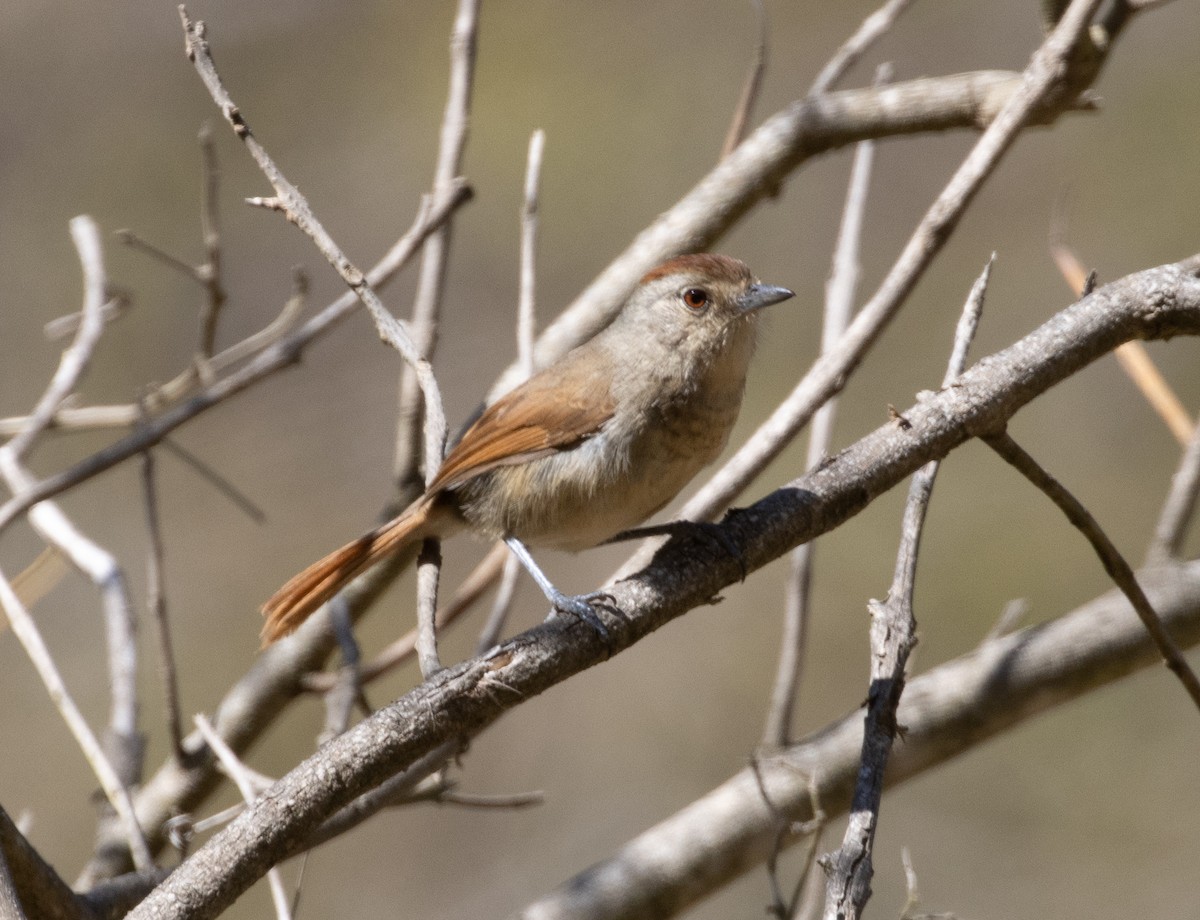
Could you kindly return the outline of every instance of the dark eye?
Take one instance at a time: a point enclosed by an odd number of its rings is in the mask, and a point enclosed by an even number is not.
[[[700,311],[709,303],[709,293],[703,289],[697,288],[692,288],[684,291],[682,297],[686,306],[693,310]]]

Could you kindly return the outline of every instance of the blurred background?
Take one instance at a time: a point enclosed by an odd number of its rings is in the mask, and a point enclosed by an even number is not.
[[[87,403],[124,402],[183,367],[193,352],[201,293],[193,283],[119,244],[110,232],[123,227],[188,260],[200,260],[198,128],[212,121],[221,158],[226,308],[217,344],[228,345],[270,321],[288,295],[293,264],[310,270],[314,310],[342,291],[311,245],[278,216],[239,203],[270,189],[220,119],[185,56],[172,3],[67,4],[8,0],[0,12],[0,416],[27,413],[53,373],[60,347],[43,337],[42,324],[79,307],[81,280],[66,221],[87,212],[107,231],[110,277],[135,294],[134,309],[108,331],[83,391]],[[744,767],[758,740],[776,661],[786,559],[612,660],[521,707],[476,741],[464,762],[462,789],[479,794],[545,790],[545,805],[518,813],[418,806],[383,815],[308,859],[302,916],[356,916],[469,918],[506,915]],[[715,163],[757,34],[748,2],[560,2],[484,3],[467,173],[478,196],[456,219],[438,369],[452,426],[463,420],[513,354],[521,182],[529,133],[546,130],[537,293],[544,322]],[[927,907],[966,917],[1192,915],[1200,893],[1196,714],[1166,669],[1154,669],[1031,723],[887,796],[882,815],[872,913],[893,916],[905,902],[899,848],[909,846]],[[998,255],[975,356],[1003,347],[1073,300],[1046,251],[1054,208],[1069,214],[1069,240],[1102,282],[1199,250],[1200,12],[1180,1],[1144,15],[1128,29],[1097,86],[1103,110],[1024,135],[844,395],[835,447],[851,443],[940,381],[959,306],[990,252]],[[398,360],[358,315],[306,354],[303,363],[185,426],[174,438],[236,483],[270,515],[257,526],[168,454],[159,463],[168,593],[186,712],[209,711],[257,654],[258,604],[297,569],[367,527],[388,497]],[[404,231],[430,182],[447,79],[452,3],[201,0],[189,11],[208,22],[217,64],[250,125],[353,259],[367,267]],[[984,448],[967,444],[944,464],[931,509],[917,582],[918,672],[973,648],[1012,598],[1028,598],[1031,621],[1055,617],[1108,588],[1097,560],[1051,506]],[[1019,414],[1013,434],[1085,501],[1132,561],[1140,560],[1180,451],[1108,357]],[[843,150],[810,162],[718,245],[799,296],[772,313],[735,441],[752,431],[814,358],[822,290],[850,161]],[[0,758],[0,801],[13,816],[30,815],[32,840],[69,880],[89,856],[95,782],[11,633],[0,634],[5,752]],[[798,735],[858,706],[868,677],[866,600],[883,595],[891,578],[902,489],[819,543],[813,623]],[[1041,37],[1037,4],[918,2],[846,83],[869,83],[876,62],[894,61],[896,80],[983,68],[1021,69]],[[975,137],[961,132],[883,142],[869,200],[863,258],[865,300]],[[770,63],[755,123],[801,95],[821,65],[876,4],[770,3]],[[92,587],[71,574],[35,611],[72,689],[98,728],[108,712],[99,607]],[[123,560],[140,601],[147,539],[136,467],[126,463],[62,499],[77,524]],[[277,775],[311,750],[322,707],[304,700],[247,757],[253,767]],[[1200,406],[1200,342],[1182,340],[1150,350],[1191,411]],[[761,917],[770,894],[764,872],[755,870],[688,915]],[[590,590],[624,558],[609,549],[543,560],[566,590]],[[411,584],[400,584],[360,630],[367,654],[412,625]],[[166,754],[150,627],[144,628],[144,722],[153,770]],[[30,464],[45,475],[104,445],[111,433],[46,437]],[[24,524],[4,534],[0,564],[12,576],[41,549]],[[802,442],[759,477],[743,503],[802,473]],[[446,586],[465,574],[485,549],[463,538],[447,545]],[[545,601],[524,581],[512,629],[525,628],[545,615]],[[402,693],[419,678],[411,667],[369,688],[376,706]],[[443,639],[447,661],[471,654],[478,616]],[[264,917],[270,901],[260,885],[228,916]],[[412,302],[412,271],[384,299],[403,316]]]

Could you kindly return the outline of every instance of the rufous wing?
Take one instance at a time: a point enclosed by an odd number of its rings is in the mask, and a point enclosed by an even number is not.
[[[608,376],[589,372],[587,356],[579,355],[581,361],[572,362],[569,374],[563,364],[555,365],[521,385],[487,408],[445,459],[429,490],[430,494],[452,489],[481,474],[498,467],[522,463],[563,450],[568,450],[598,433],[616,410],[611,396]]]

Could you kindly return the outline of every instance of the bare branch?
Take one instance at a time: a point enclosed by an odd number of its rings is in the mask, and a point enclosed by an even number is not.
[[[422,544],[417,562],[417,656],[423,678],[427,680],[442,669],[437,650],[437,637],[435,620],[438,583],[442,559],[439,538],[426,538]]]
[[[742,874],[759,866],[770,854],[778,832],[780,812],[794,821],[786,842],[793,843],[812,832],[814,790],[830,821],[847,811],[858,770],[863,736],[862,709],[826,726],[786,750],[766,756],[619,848],[616,852],[563,883],[519,912],[520,920],[591,920],[676,915]],[[891,789],[1036,716],[1157,662],[1156,649],[1121,593],[1113,591],[1066,615],[996,640],[909,681],[896,718],[906,728],[904,742],[895,749],[885,782]],[[1192,646],[1200,642],[1200,562],[1139,574],[1181,643]],[[770,806],[764,802],[762,788],[768,789]]]
[[[828,876],[824,917],[828,920],[854,920],[861,915],[870,896],[873,873],[873,848],[886,771],[899,725],[896,715],[904,689],[909,655],[917,640],[912,602],[921,536],[940,462],[935,459],[918,470],[911,482],[902,520],[901,537],[891,586],[883,602],[872,600],[867,604],[871,617],[870,685],[868,691],[861,760],[847,827],[841,847],[821,860]],[[968,350],[977,330],[995,254],[972,287],[959,319],[943,386],[949,388],[965,369]]]
[[[520,289],[518,301],[518,358],[526,376],[531,376],[536,368],[534,360],[534,351],[536,335],[536,267],[540,178],[545,138],[545,132],[539,129],[531,135],[528,151],[521,218]]]
[[[184,755],[182,744],[182,724],[175,658],[163,582],[164,560],[165,552],[161,533],[153,453],[148,449],[142,456],[142,483],[150,546],[147,561],[147,605],[155,623],[159,649],[159,672],[163,687],[168,732],[173,756],[181,760]]]
[[[476,654],[484,654],[499,642],[515,599],[518,582],[522,569],[515,556],[507,553],[492,608],[476,644]]]
[[[115,234],[121,243],[139,252],[196,282],[203,283],[199,269],[190,263],[161,249],[157,246],[143,239],[131,230],[127,229],[118,229]]]
[[[468,134],[471,98],[473,89],[479,0],[459,0],[450,41],[450,80],[440,133],[438,157],[435,170],[432,202],[436,206],[450,193],[459,175]],[[420,355],[430,358],[436,347],[440,312],[451,240],[451,222],[447,221],[431,234],[423,250],[412,317],[413,334]],[[399,485],[417,474],[419,463],[416,447],[422,416],[422,408],[416,386],[421,381],[407,369],[401,373],[393,477]],[[435,453],[432,449],[426,428],[424,485],[430,483],[441,462],[445,437]]]
[[[214,488],[255,523],[262,524],[266,519],[266,513],[233,483],[196,455],[169,438],[165,438],[160,441],[159,445],[180,460]]]
[[[1166,665],[1178,678],[1196,706],[1200,709],[1200,683],[1162,623],[1134,576],[1132,569],[1086,508],[1056,480],[1047,473],[1005,432],[985,436],[983,440],[1053,501],[1072,523],[1089,541],[1113,581],[1126,596],[1158,648]]]
[[[219,760],[225,772],[234,782],[247,805],[251,805],[258,798],[259,792],[255,778],[232,750],[224,742],[204,714],[196,714],[195,719],[196,727]],[[291,920],[292,913],[281,875],[275,867],[266,872],[277,920]]]

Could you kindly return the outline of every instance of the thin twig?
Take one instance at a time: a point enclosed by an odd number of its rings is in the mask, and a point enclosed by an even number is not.
[[[460,0],[450,39],[450,79],[441,128],[432,195],[435,203],[448,194],[460,171],[468,133],[471,97],[473,89],[479,0]],[[416,449],[421,422],[425,420],[424,485],[431,483],[443,458],[446,431],[444,418],[440,420],[441,440],[436,446],[428,436],[431,423],[427,399],[422,413],[420,380],[414,369],[404,368],[400,375],[393,475],[400,493],[418,492],[420,461]],[[423,250],[411,322],[415,342],[421,356],[428,360],[436,349],[452,235],[452,221],[448,221],[430,236]],[[441,668],[437,655],[435,618],[441,554],[435,538],[426,539],[418,565],[417,594],[418,626],[418,655],[425,678]]]
[[[1030,605],[1028,600],[1024,598],[1019,598],[1008,601],[997,620],[984,636],[980,643],[982,645],[1000,638],[1013,632],[1028,613]]]
[[[785,601],[784,624],[775,681],[762,739],[764,747],[783,746],[788,743],[801,680],[810,609],[812,569],[815,542],[809,542],[793,551]],[[821,349],[823,353],[834,348],[850,323],[858,287],[862,229],[874,153],[874,141],[863,141],[856,146],[846,198],[832,261],[831,273],[826,285]],[[832,397],[813,415],[805,466],[812,469],[829,452],[837,409],[837,397]]]
[[[891,27],[913,0],[889,0],[884,5],[869,15],[854,34],[842,45],[820,72],[809,90],[809,95],[813,96],[829,92],[842,78],[845,74]]]
[[[34,621],[17,597],[6,577],[0,571],[0,602],[16,635],[47,689],[49,696],[59,711],[96,776],[107,799],[122,821],[135,865],[139,871],[152,868],[154,864],[146,839],[137,821],[134,806],[128,790],[73,700]]]
[[[498,643],[514,601],[518,582],[522,569],[515,556],[507,553],[492,608],[476,643],[476,654],[484,654]]]
[[[372,710],[366,699],[361,674],[361,649],[354,634],[347,595],[343,592],[334,597],[328,605],[330,625],[336,639],[342,662],[333,673],[335,680],[330,689],[321,696],[326,714],[324,726],[318,739],[319,745],[347,730],[355,707],[360,706],[367,714]]]
[[[1200,709],[1200,682],[1166,630],[1137,581],[1130,566],[1086,508],[1064,487],[1047,472],[1004,431],[982,438],[988,445],[1036,486],[1062,510],[1071,524],[1081,532],[1092,546],[1112,580],[1127,598],[1152,638],[1168,668],[1176,675],[1196,706]]]
[[[170,438],[164,438],[159,445],[179,459],[213,487],[256,524],[265,523],[266,515],[262,508],[251,499],[232,482],[195,454]]]
[[[860,767],[847,828],[840,848],[820,860],[828,875],[824,916],[828,920],[853,920],[861,915],[869,898],[873,867],[872,854],[887,765],[899,726],[896,715],[906,681],[906,670],[910,652],[917,642],[916,621],[912,604],[921,534],[941,461],[934,460],[924,465],[912,478],[903,516],[900,542],[892,582],[884,601],[871,600],[867,605],[871,616],[870,677]],[[960,316],[942,386],[947,389],[961,376],[966,366],[967,355],[978,326],[994,259],[994,253],[973,285]]]
[[[486,809],[515,810],[528,808],[544,804],[546,795],[541,790],[522,793],[483,795],[485,794],[464,793],[456,791],[443,791],[434,799],[441,804],[451,804],[469,808]]]
[[[1188,529],[1194,518],[1200,493],[1200,426],[1197,426],[1190,440],[1172,480],[1170,492],[1163,506],[1147,556],[1147,562],[1165,562],[1170,559],[1177,559],[1181,556]]]
[[[901,920],[907,920],[912,917],[921,902],[918,880],[908,846],[901,846],[901,860],[906,882],[906,899],[900,915]]]
[[[743,140],[749,120],[759,96],[767,64],[767,55],[769,24],[763,0],[752,0],[758,27],[758,34],[755,48],[729,128],[721,150],[720,159],[727,157]]]
[[[304,306],[308,288],[307,276],[298,267],[294,272],[293,292],[278,316],[262,329],[219,353],[206,362],[207,369],[213,376],[233,365],[258,353],[281,339],[291,330]],[[140,410],[137,402],[121,405],[73,407],[64,404],[54,415],[49,426],[54,429],[81,430],[104,428],[128,428],[140,422]],[[192,391],[201,381],[194,362],[173,379],[149,392],[142,398],[148,409],[158,410],[174,403]],[[28,415],[0,419],[0,435],[16,433],[28,424]],[[109,322],[111,301],[105,305],[105,321]],[[71,318],[78,324],[78,314],[72,314]],[[352,302],[358,301],[350,295]]]
[[[107,325],[123,315],[132,304],[134,298],[127,292],[118,290],[110,283],[108,287],[108,300],[101,309],[104,324]],[[48,321],[43,328],[44,335],[52,342],[76,333],[82,320],[82,314],[78,311]],[[5,433],[1,428],[0,433]]]
[[[309,287],[309,280],[303,267],[298,266],[293,269],[293,285],[291,294],[278,315],[267,326],[214,356],[209,362],[210,367],[220,371],[255,354],[284,336],[294,325],[306,304]]]
[[[159,650],[159,671],[163,686],[168,732],[173,755],[181,761],[184,756],[182,741],[183,735],[175,657],[163,581],[164,563],[164,550],[159,513],[153,452],[147,449],[142,456],[142,483],[150,547],[147,557],[147,604],[156,627]]]
[[[58,585],[69,570],[66,559],[60,551],[52,545],[47,545],[33,561],[11,579],[12,586],[23,604],[28,608],[33,608],[41,599]],[[4,629],[4,624],[0,624],[0,631]]]
[[[156,245],[145,240],[129,229],[120,229],[114,232],[119,242],[132,249],[137,251],[196,282],[203,283],[198,267],[179,257],[167,252]]]
[[[201,365],[213,356],[219,317],[226,300],[221,275],[221,244],[219,214],[220,169],[210,124],[204,123],[199,134],[203,167],[203,191],[200,208],[202,239],[205,251],[205,261],[197,269],[197,274],[204,287],[205,297],[200,313],[200,334],[197,360]]]

